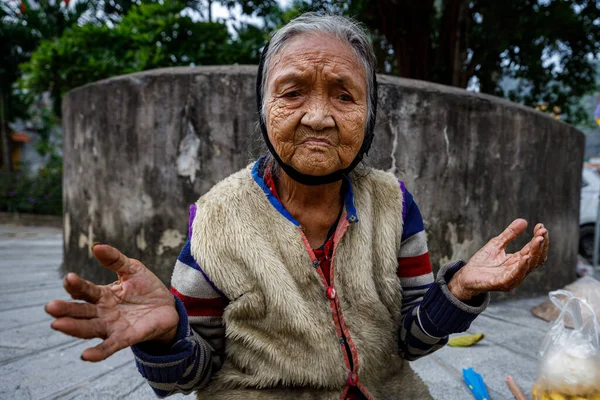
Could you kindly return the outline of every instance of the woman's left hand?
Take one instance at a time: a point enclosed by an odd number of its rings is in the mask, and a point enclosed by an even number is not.
[[[453,276],[448,284],[448,288],[457,299],[465,301],[479,294],[492,291],[509,291],[519,286],[530,272],[543,265],[547,258],[549,243],[548,231],[542,223],[535,225],[533,239],[519,251],[513,254],[507,254],[505,250],[508,244],[525,231],[528,222],[523,219],[517,219],[510,224],[507,229],[498,236],[492,239],[482,248]]]

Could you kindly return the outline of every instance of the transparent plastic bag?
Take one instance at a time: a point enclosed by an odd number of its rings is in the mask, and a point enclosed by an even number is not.
[[[551,301],[562,311],[547,334],[542,344],[540,353],[541,359],[538,370],[538,376],[533,388],[534,400],[574,400],[587,399],[600,400],[600,326],[595,310],[586,300],[575,296],[570,292],[563,289],[549,293]],[[568,328],[564,323],[568,319],[573,325],[573,329]]]

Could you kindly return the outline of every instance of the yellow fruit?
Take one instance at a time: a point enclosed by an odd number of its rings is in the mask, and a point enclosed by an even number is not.
[[[472,345],[480,341],[484,338],[484,334],[473,334],[469,335],[464,335],[450,338],[447,345],[454,347],[467,347]]]
[[[567,398],[563,395],[559,393],[555,392],[550,392],[549,395],[550,400],[567,400]]]
[[[533,387],[532,385],[532,390],[533,400],[543,400],[542,395],[543,397],[543,392],[540,388],[539,385],[534,383]]]

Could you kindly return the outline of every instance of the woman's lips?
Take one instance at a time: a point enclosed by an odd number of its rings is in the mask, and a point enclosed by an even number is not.
[[[304,140],[303,140],[302,144],[314,146],[331,146],[331,144],[327,139],[321,138],[308,138]]]

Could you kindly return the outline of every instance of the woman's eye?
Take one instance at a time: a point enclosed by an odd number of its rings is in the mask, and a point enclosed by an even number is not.
[[[284,94],[284,97],[289,98],[295,98],[301,95],[300,94],[298,91],[292,91]]]
[[[344,102],[349,102],[353,101],[353,97],[346,93],[343,93],[339,95],[339,99]]]

